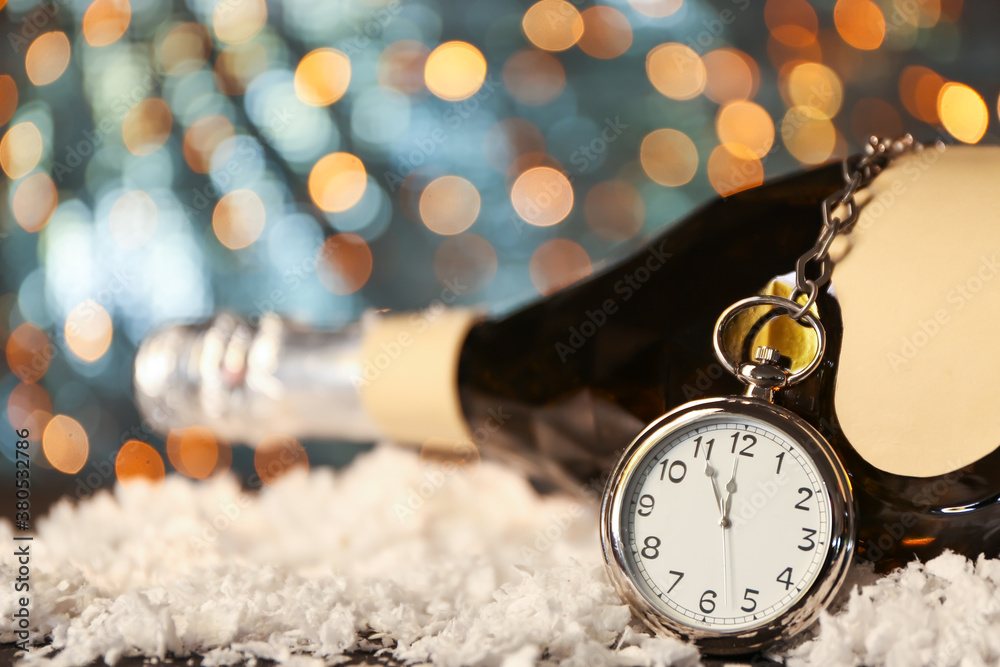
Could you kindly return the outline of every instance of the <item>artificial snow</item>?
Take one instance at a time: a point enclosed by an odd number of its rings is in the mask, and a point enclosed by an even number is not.
[[[794,650],[789,661],[791,667],[811,665],[859,665],[895,667],[931,666],[936,667],[982,667],[1000,664],[1000,560],[980,557],[974,562],[962,556],[948,552],[924,564],[913,562],[868,585],[855,588],[839,613],[822,615],[817,638]]]
[[[382,446],[339,473],[327,468],[291,473],[257,495],[244,493],[232,477],[195,482],[171,475],[160,485],[130,484],[77,503],[60,502],[38,526],[31,561],[32,636],[50,641],[29,651],[22,664],[70,667],[135,655],[154,657],[201,655],[207,667],[236,665],[262,657],[295,667],[336,664],[345,651],[369,651],[409,663],[511,667],[534,665],[697,665],[698,651],[676,639],[652,637],[635,623],[606,578],[598,540],[597,502],[539,495],[515,472],[488,462],[464,468],[427,465],[410,451]],[[975,564],[949,553],[925,565],[913,565],[848,593],[843,610],[823,617],[816,638],[789,651],[792,665],[996,665],[1000,651],[1000,562],[981,559]],[[13,615],[19,595],[6,585],[0,591],[0,642],[14,641]],[[0,558],[0,578],[12,582],[17,562],[8,548]],[[0,522],[0,542],[13,545],[10,523]]]

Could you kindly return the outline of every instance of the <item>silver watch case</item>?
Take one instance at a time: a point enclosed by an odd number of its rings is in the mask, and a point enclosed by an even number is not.
[[[845,580],[855,549],[855,505],[848,475],[833,449],[818,431],[800,417],[764,398],[735,396],[700,400],[685,404],[664,415],[646,427],[627,448],[611,474],[603,494],[601,513],[601,542],[609,576],[621,597],[629,604],[634,614],[656,633],[675,635],[693,642],[708,654],[727,655],[753,652],[777,641],[791,638],[814,623],[822,610],[831,603]],[[794,439],[812,459],[827,488],[831,514],[831,539],[825,560],[815,581],[805,594],[782,615],[754,628],[727,632],[690,627],[664,614],[637,587],[626,563],[622,529],[622,506],[620,501],[636,468],[654,446],[677,431],[689,427],[695,421],[720,414],[755,419],[770,425]]]

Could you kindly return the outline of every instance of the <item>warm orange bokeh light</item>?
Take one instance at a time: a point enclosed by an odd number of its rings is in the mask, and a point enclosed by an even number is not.
[[[58,204],[58,194],[55,184],[50,176],[45,171],[31,175],[23,179],[17,186],[11,202],[12,211],[15,219],[22,228],[29,232],[36,232],[41,230],[47,223]]]
[[[8,421],[15,430],[28,429],[30,437],[37,440],[41,438],[45,428],[52,417],[52,401],[47,391],[38,384],[21,382],[13,389],[8,399],[7,408]]]
[[[564,68],[557,58],[546,52],[533,49],[524,49],[513,54],[504,65],[503,72],[504,83],[509,91],[518,101],[530,106],[540,106],[550,103],[563,91],[566,81]]]
[[[184,76],[199,70],[207,60],[212,48],[211,39],[206,28],[200,23],[189,22],[178,25],[170,30],[164,37],[156,49],[161,66],[166,74],[172,76]]]
[[[720,142],[724,144],[740,144],[748,148],[758,157],[762,157],[770,151],[775,138],[774,124],[770,116],[764,108],[752,102],[738,101],[727,104],[720,108],[716,120],[716,129]]]
[[[818,29],[818,20],[816,12],[806,0],[767,0],[764,11],[765,22],[773,37],[784,44],[794,47],[803,47],[815,42]]]
[[[65,340],[71,352],[79,358],[87,362],[93,362],[101,358],[109,348],[113,338],[113,325],[110,315],[101,305],[92,300],[86,300],[74,307],[67,317],[64,328]]]
[[[584,217],[589,227],[600,237],[616,241],[631,238],[639,232],[645,220],[645,205],[641,195],[633,186],[624,181],[612,180],[596,184],[589,190],[584,200]]]
[[[3,136],[0,140],[0,166],[12,181],[22,177],[36,167],[42,156],[42,134],[34,123],[26,122],[12,126]]]
[[[138,480],[149,482],[161,482],[165,476],[165,467],[161,456],[155,449],[146,443],[136,440],[128,440],[120,449],[116,458],[115,467],[117,478],[120,483],[126,483]]]
[[[58,471],[72,475],[82,469],[88,459],[89,451],[89,439],[83,427],[74,419],[65,415],[56,415],[48,422],[42,437],[42,448],[48,462]]]
[[[15,180],[24,176],[36,167],[43,153],[43,141],[41,133],[32,122],[23,122],[10,127],[0,140],[0,167],[10,179]]]
[[[158,224],[158,208],[152,197],[147,193],[141,190],[134,190],[124,194],[116,200],[109,213],[109,228],[112,236],[120,247],[126,250],[135,250],[144,246],[155,234]]]
[[[805,62],[793,67],[787,78],[787,84],[790,106],[808,106],[828,118],[832,118],[839,112],[843,99],[843,89],[840,79],[834,71],[822,64],[811,62]]]
[[[644,138],[640,147],[640,159],[643,170],[653,181],[666,186],[679,186],[688,183],[696,172],[699,160],[695,144],[685,133],[673,129],[659,129],[650,133]]]
[[[486,60],[478,49],[470,44],[460,41],[453,41],[442,44],[433,50],[427,58],[424,69],[424,77],[427,88],[436,96],[447,101],[460,101],[466,99],[476,93],[485,81],[487,66]]]
[[[41,379],[48,369],[49,364],[53,356],[52,348],[49,339],[43,331],[28,323],[23,323],[12,332],[8,338],[6,346],[6,356],[8,367],[14,375],[24,382],[33,383]]]
[[[938,98],[941,90],[946,83],[945,79],[929,68],[914,65],[904,68],[900,76],[899,87],[900,98],[907,111],[915,117],[927,123],[935,125],[941,121],[938,115]]]
[[[781,136],[784,144],[791,155],[804,164],[810,165],[823,163],[833,155],[836,146],[837,132],[829,118],[812,107],[796,106],[787,112],[782,122]]]
[[[983,98],[973,89],[965,85],[951,82],[944,85],[940,91],[938,101],[938,114],[946,130],[954,137],[963,143],[972,144],[978,143],[985,133],[989,122],[989,111]]]
[[[940,19],[952,23],[957,22],[961,17],[962,11],[964,7],[964,0],[940,0],[940,8],[941,14]]]
[[[186,476],[196,479],[203,479],[213,474],[228,469],[230,456],[227,444],[221,443],[210,429],[198,425],[181,429],[173,429],[168,433],[166,447],[168,458],[174,468]]]
[[[377,64],[377,79],[379,84],[384,87],[393,89],[404,94],[413,95],[421,92],[425,89],[424,74],[427,59],[430,53],[430,49],[422,43],[415,40],[404,39],[391,44],[382,51]]]
[[[214,154],[222,143],[234,137],[235,133],[232,123],[226,117],[219,115],[212,115],[197,120],[190,126],[184,136],[183,153],[186,161],[191,169],[197,173],[208,174],[211,170],[212,159],[227,161],[235,150],[231,142],[227,146],[222,154],[216,158]]]
[[[329,212],[343,212],[358,203],[364,194],[367,184],[367,174],[364,166],[360,159],[350,153],[336,152],[325,156],[316,162],[311,171],[308,180],[308,190],[313,201],[321,210]]]
[[[441,284],[448,285],[460,284],[467,287],[467,293],[474,293],[486,287],[495,277],[498,267],[498,256],[491,243],[482,237],[475,234],[465,233],[445,238],[434,254],[434,269],[435,275]]]
[[[722,196],[728,196],[744,190],[758,186],[763,183],[764,175],[763,165],[754,152],[740,144],[717,146],[710,154],[707,165],[707,176],[712,187]]]
[[[615,8],[606,6],[594,6],[583,11],[581,15],[584,23],[584,31],[578,42],[581,49],[590,56],[601,59],[613,59],[625,53],[633,43],[633,33],[627,17]]]
[[[704,94],[712,101],[721,104],[732,101],[753,99],[757,91],[760,77],[758,65],[750,56],[736,49],[724,48],[709,52],[703,57],[707,78]]]
[[[480,212],[481,200],[479,192],[471,182],[459,176],[447,175],[434,180],[424,189],[419,201],[419,210],[422,221],[431,231],[443,235],[459,234],[467,229],[474,223]]]
[[[885,37],[886,29],[885,17],[879,7],[870,0],[837,0],[834,10],[834,19],[837,30],[846,43],[858,49],[865,50],[872,50],[879,47]]]
[[[216,35],[220,41],[231,44],[235,44],[247,42],[257,35],[266,25],[268,14],[265,0],[227,0],[216,3],[214,11],[212,22]]]
[[[566,176],[554,168],[542,166],[529,169],[518,177],[511,191],[511,200],[515,210],[522,219],[531,224],[542,227],[555,225],[567,217],[572,209],[574,198],[572,186]]]
[[[584,33],[584,22],[578,10],[566,0],[539,0],[526,11],[522,20],[522,27],[528,40],[537,47],[549,51],[562,51],[574,46]]]
[[[314,106],[327,106],[339,100],[347,90],[351,79],[351,63],[347,55],[337,49],[321,48],[310,52],[301,59],[294,74],[294,86],[297,96],[303,103]]]
[[[17,108],[18,98],[18,92],[16,83],[11,76],[4,74],[0,74],[0,126],[6,124],[13,116]]]
[[[529,261],[529,270],[531,281],[541,295],[551,294],[590,275],[592,271],[592,265],[589,257],[584,248],[577,243],[567,239],[556,238],[542,243],[533,253]]]
[[[94,0],[85,12],[82,23],[82,29],[84,37],[91,46],[100,47],[114,43],[124,34],[129,25],[131,17],[131,8],[129,0]]]
[[[25,55],[25,64],[26,72],[31,82],[37,86],[47,85],[57,80],[67,68],[71,57],[71,49],[69,40],[64,32],[58,31],[52,31],[41,35],[32,42]]]
[[[704,63],[697,53],[689,47],[678,43],[666,43],[653,48],[647,56],[646,63],[647,76],[655,88],[666,97],[679,100],[687,100],[698,96],[705,88],[707,81],[707,71]]]
[[[283,476],[296,469],[307,471],[309,467],[308,457],[302,445],[292,437],[271,436],[263,439],[258,446],[254,455],[254,465],[258,476],[265,485],[270,485]]]
[[[165,101],[159,98],[150,98],[141,101],[129,110],[122,122],[122,134],[126,148],[135,155],[147,155],[157,150],[164,145],[170,135],[172,124],[172,115],[169,107]]]
[[[231,249],[241,249],[249,246],[257,240],[265,227],[266,213],[264,203],[256,193],[247,189],[239,189],[224,195],[217,204],[213,212],[212,225],[216,236],[222,244]]]
[[[348,233],[342,233],[327,238],[319,252],[317,274],[320,283],[327,289],[335,294],[342,295],[352,294],[361,288],[368,280],[372,271],[373,259],[369,246],[359,235]]]

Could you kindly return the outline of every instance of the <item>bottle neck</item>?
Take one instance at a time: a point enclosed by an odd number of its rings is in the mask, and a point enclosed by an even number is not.
[[[363,408],[355,379],[363,374],[362,346],[363,328],[359,322],[332,332],[310,331],[272,314],[264,315],[256,325],[227,312],[205,322],[165,328],[145,340],[135,356],[135,398],[150,427],[161,433],[194,425],[204,426],[228,441],[254,445],[265,435],[277,433],[298,438],[331,438],[355,441],[374,441],[381,436],[379,428]]]
[[[368,442],[382,439],[421,444],[437,441],[467,441],[472,436],[461,410],[457,387],[458,365],[462,346],[470,328],[480,319],[479,312],[465,308],[400,314],[369,313],[361,321],[335,331],[311,331],[270,313],[254,324],[227,312],[200,324],[169,327],[144,340],[135,361],[135,395],[148,424],[161,433],[193,425],[204,426],[228,441],[255,444],[264,436],[276,433],[293,437]]]

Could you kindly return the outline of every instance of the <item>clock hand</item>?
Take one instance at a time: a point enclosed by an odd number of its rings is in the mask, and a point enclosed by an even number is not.
[[[723,568],[724,584],[723,588],[724,598],[724,606],[728,607],[728,574],[729,570],[728,561],[728,537],[721,517],[719,523],[723,528]],[[721,495],[716,482],[717,472],[706,459],[704,472],[706,476],[710,478],[720,514],[724,516],[723,503]]]
[[[731,522],[729,518],[729,514],[733,494],[737,490],[736,477],[738,466],[741,456],[737,455],[735,458],[732,474],[730,480],[725,484],[726,496],[722,503],[722,517],[719,522],[723,529],[724,545],[723,562],[724,560],[724,597],[726,606],[728,607],[729,587],[728,553],[729,549],[729,527],[731,527]]]
[[[723,588],[724,598],[724,606],[728,609],[729,585],[729,566],[728,562],[729,542],[729,531],[723,527],[723,566],[724,584]]]
[[[706,458],[704,474],[711,479],[712,486],[720,513],[723,511],[722,498],[716,482],[717,471],[712,467]]]
[[[729,513],[733,494],[737,490],[736,477],[738,465],[741,457],[738,454],[735,458],[732,474],[730,479],[725,486],[727,494],[722,503],[722,517],[720,521],[721,525],[725,528],[730,527],[731,523],[729,517]]]

